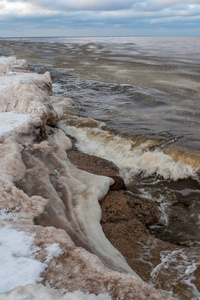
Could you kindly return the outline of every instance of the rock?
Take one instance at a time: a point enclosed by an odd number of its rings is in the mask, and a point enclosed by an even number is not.
[[[115,183],[114,184],[110,186],[110,190],[112,191],[125,190],[126,190],[126,186],[123,179],[119,176],[109,176],[114,179]]]
[[[151,235],[147,227],[158,221],[160,217],[160,212],[158,206],[150,200],[141,197],[125,190],[126,188],[122,178],[118,175],[120,170],[111,162],[104,159],[79,152],[75,145],[75,140],[70,138],[73,145],[70,151],[67,152],[68,158],[80,169],[96,174],[112,177],[116,183],[111,186],[109,191],[105,197],[99,202],[102,210],[102,216],[101,225],[106,236],[113,245],[113,246],[119,250],[126,259],[128,263],[141,278],[148,282],[150,279],[151,270],[160,263],[160,252],[166,250],[176,250],[178,247],[169,243],[162,241]]]
[[[88,155],[90,154],[83,153],[79,151],[78,150],[75,144],[75,140],[72,138],[68,136],[71,139],[72,143],[72,148],[67,153],[67,155],[71,162],[75,165],[80,169],[97,175],[107,176],[112,177],[115,181],[114,176],[117,179],[119,173],[119,169],[110,161],[105,160],[105,159],[94,156]]]

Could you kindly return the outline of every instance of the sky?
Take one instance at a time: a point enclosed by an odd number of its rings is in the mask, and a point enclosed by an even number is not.
[[[200,36],[200,0],[31,0],[0,0],[0,37],[18,37],[51,36],[142,36],[167,35]]]

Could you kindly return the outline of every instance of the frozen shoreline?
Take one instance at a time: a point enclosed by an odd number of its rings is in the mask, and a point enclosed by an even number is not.
[[[39,75],[23,71],[26,64],[24,60],[17,60],[13,58],[0,58],[0,93],[1,101],[0,108],[3,126],[7,122],[8,127],[2,130],[1,135],[0,175],[1,187],[0,218],[1,222],[2,236],[8,237],[0,242],[3,246],[0,253],[3,257],[5,253],[4,243],[10,245],[9,238],[17,242],[19,233],[27,247],[26,251],[15,243],[10,248],[7,259],[10,270],[13,277],[10,286],[2,284],[0,296],[4,299],[11,299],[32,293],[36,299],[38,292],[51,299],[70,299],[70,291],[79,299],[122,299],[166,299],[166,297],[149,285],[143,282],[128,265],[123,257],[110,243],[105,237],[100,224],[101,210],[98,201],[102,199],[108,191],[109,187],[115,181],[108,177],[94,175],[78,169],[68,161],[67,152],[71,147],[71,142],[60,129],[55,128],[56,123],[72,103],[71,99],[51,96],[51,81],[50,74]],[[15,281],[19,270],[27,258],[35,265],[38,264],[37,272],[30,276],[28,281]],[[30,269],[27,263],[23,273],[29,274]],[[5,277],[5,282],[10,281],[9,274],[0,274]],[[26,243],[30,237],[30,244]],[[58,292],[49,288],[60,290]]]

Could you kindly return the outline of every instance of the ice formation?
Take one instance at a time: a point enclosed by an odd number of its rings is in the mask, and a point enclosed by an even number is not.
[[[71,142],[61,129],[56,128],[57,120],[61,118],[73,103],[70,99],[51,96],[51,80],[49,72],[42,75],[30,73],[22,69],[26,67],[26,62],[12,57],[0,57],[0,124],[2,129],[0,133],[0,245],[1,266],[0,273],[1,282],[0,299],[38,299],[38,297],[52,299],[140,299],[166,299],[167,297],[149,285],[143,282],[139,277],[128,265],[124,258],[110,243],[105,237],[100,225],[101,211],[98,201],[105,196],[114,179],[108,177],[93,175],[78,169],[68,160],[67,151],[71,146]]]

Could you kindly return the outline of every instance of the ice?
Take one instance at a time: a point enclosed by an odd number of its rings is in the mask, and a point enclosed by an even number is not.
[[[11,131],[18,127],[28,120],[30,117],[30,115],[28,114],[19,114],[12,112],[3,112],[5,113],[0,113],[0,135],[4,134],[3,133]]]
[[[19,71],[25,65],[24,61],[19,61],[13,58],[0,58],[1,70],[0,79],[0,107],[2,122],[2,133],[0,143],[0,251],[1,259],[0,282],[1,290],[0,299],[64,299],[131,299],[167,299],[164,295],[151,286],[143,282],[139,277],[129,266],[124,258],[110,243],[106,238],[100,225],[101,213],[99,202],[106,194],[114,180],[108,177],[94,175],[77,169],[69,160],[67,156],[67,150],[71,148],[71,142],[62,130],[57,128],[57,120],[66,116],[67,107],[74,104],[72,100],[62,97],[51,97],[51,80],[49,72],[42,75]],[[6,123],[9,127],[5,130]]]
[[[63,295],[57,291],[49,288],[47,288],[41,285],[28,285],[25,287],[21,288],[17,288],[10,292],[4,295],[1,295],[1,300],[36,300],[40,299],[57,300],[111,300],[111,298],[109,295],[103,294],[96,295],[91,293],[91,294],[87,293],[87,294],[80,291],[69,292],[64,295]]]

